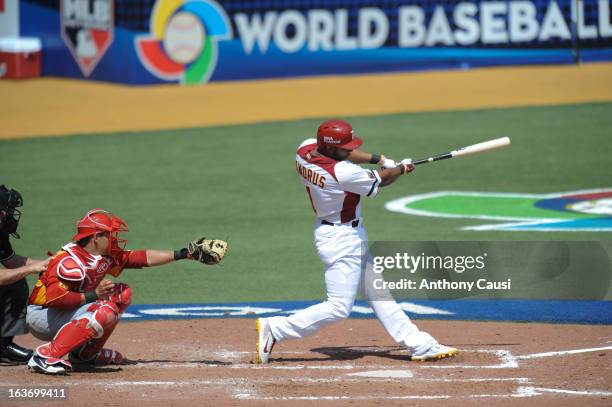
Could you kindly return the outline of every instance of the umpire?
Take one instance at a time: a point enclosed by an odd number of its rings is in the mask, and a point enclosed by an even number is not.
[[[32,354],[31,350],[21,347],[13,342],[14,336],[27,333],[26,322],[26,309],[29,290],[25,276],[38,273],[46,269],[48,259],[44,261],[37,261],[16,254],[12,248],[9,240],[10,236],[18,239],[17,227],[21,213],[17,208],[23,206],[23,201],[19,192],[0,185],[0,262],[6,269],[0,269],[0,363],[27,363]]]

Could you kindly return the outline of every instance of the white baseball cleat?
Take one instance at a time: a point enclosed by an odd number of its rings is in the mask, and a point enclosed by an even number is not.
[[[256,359],[255,362],[259,364],[264,364],[268,363],[271,352],[276,342],[276,341],[271,332],[269,324],[266,318],[257,318],[257,326],[258,338]]]
[[[437,360],[454,356],[458,353],[458,350],[455,348],[443,345],[436,342],[424,351],[420,352],[414,352],[411,356],[411,360],[416,361],[428,361]]]
[[[28,368],[36,372],[53,375],[63,375],[67,374],[67,371],[71,370],[72,366],[70,362],[62,359],[54,358],[45,358],[38,355],[34,354],[30,359],[28,363]]]

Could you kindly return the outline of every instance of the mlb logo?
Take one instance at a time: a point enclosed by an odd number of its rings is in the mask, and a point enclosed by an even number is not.
[[[61,23],[60,28],[62,37],[84,76],[89,76],[102,58],[113,41],[114,21],[114,5],[113,0],[61,0],[60,7]]]

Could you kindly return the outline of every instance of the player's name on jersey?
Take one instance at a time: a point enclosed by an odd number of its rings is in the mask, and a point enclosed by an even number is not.
[[[296,169],[299,175],[301,176],[310,183],[321,188],[325,188],[326,177],[320,174],[315,171],[306,168],[296,161]]]
[[[412,280],[405,278],[400,279],[397,281],[385,281],[383,278],[373,279],[372,284],[375,290],[458,290],[471,292],[474,290],[511,290],[511,279],[495,281],[484,279],[479,279],[475,281],[450,281],[446,279],[433,280],[423,279],[419,281]]]

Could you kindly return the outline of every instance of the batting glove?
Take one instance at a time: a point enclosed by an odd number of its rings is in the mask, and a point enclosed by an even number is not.
[[[408,158],[404,159],[397,165],[403,166],[402,174],[407,174],[413,171],[415,167],[413,163],[412,159]]]
[[[397,165],[395,161],[391,159],[384,157],[383,157],[379,163],[378,163],[382,170],[388,169],[391,168],[395,168]]]

